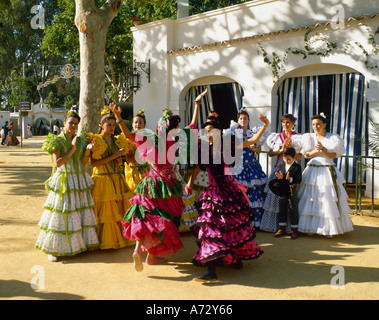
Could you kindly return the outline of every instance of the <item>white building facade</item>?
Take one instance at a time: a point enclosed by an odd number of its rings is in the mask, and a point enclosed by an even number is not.
[[[241,4],[175,20],[166,19],[132,28],[134,41],[134,60],[141,62],[150,61],[150,83],[142,75],[142,88],[134,95],[134,113],[143,107],[146,111],[147,127],[153,129],[164,108],[168,107],[182,117],[183,126],[190,121],[194,96],[207,86],[210,90],[202,107],[201,124],[210,108],[219,113],[224,125],[233,120],[240,105],[244,106],[250,115],[252,125],[257,123],[256,117],[258,113],[266,114],[271,121],[271,130],[276,131],[280,129],[279,117],[285,113],[294,113],[299,119],[297,132],[311,132],[310,117],[321,111],[328,115],[330,122],[330,131],[338,133],[347,141],[348,155],[362,155],[362,145],[355,138],[369,135],[368,116],[379,120],[379,55],[378,51],[379,35],[379,11],[377,0],[321,0],[317,1],[303,0],[255,0]],[[351,159],[346,172],[349,180],[356,180],[355,173],[351,169],[356,163]],[[374,189],[379,193],[379,185]]]

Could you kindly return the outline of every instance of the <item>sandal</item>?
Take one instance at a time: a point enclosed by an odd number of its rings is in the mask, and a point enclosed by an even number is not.
[[[143,266],[141,256],[141,252],[136,250],[133,253],[132,258],[133,256],[134,265],[135,269],[137,272],[141,272],[143,270]]]

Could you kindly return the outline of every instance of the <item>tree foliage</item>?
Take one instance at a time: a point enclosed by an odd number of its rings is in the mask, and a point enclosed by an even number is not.
[[[39,83],[54,75],[57,70],[52,67],[64,63],[65,57],[57,55],[51,55],[47,57],[41,47],[42,41],[44,37],[44,31],[39,28],[33,28],[31,23],[36,14],[32,12],[32,7],[40,2],[33,0],[0,0],[0,7],[0,96],[3,107],[17,107],[17,101],[25,100],[34,103],[40,100],[39,92],[36,90]],[[46,25],[52,25],[54,22],[54,16],[58,13],[57,8],[57,4],[58,0],[51,0],[47,1],[40,1],[44,9],[44,21]],[[20,97],[15,100],[15,96],[18,91],[19,83],[22,76],[24,89]]]
[[[22,75],[23,63],[25,63],[25,99],[34,103],[39,101],[41,97],[36,90],[38,84],[52,78],[59,70],[53,67],[67,63],[78,63],[80,59],[78,30],[75,24],[75,1],[71,0],[0,0],[0,100],[10,103],[8,98],[11,92],[15,92],[15,85],[14,77]],[[116,98],[121,86],[125,80],[127,67],[132,65],[133,52],[132,23],[131,17],[140,16],[149,22],[166,18],[176,19],[177,9],[177,0],[124,0],[121,9],[112,22],[108,31],[107,38],[105,59],[106,65],[106,87],[107,95],[112,99]],[[41,92],[50,106],[68,106],[69,101],[78,101],[77,83],[72,83],[72,87],[69,91],[70,82],[65,85],[71,96],[65,99],[61,93],[62,87],[50,85]],[[240,3],[247,1],[213,0],[189,0],[191,15]],[[30,9],[37,4],[42,5],[45,13],[45,29],[33,29],[30,24],[34,15]],[[97,7],[101,7],[107,0],[95,0]]]

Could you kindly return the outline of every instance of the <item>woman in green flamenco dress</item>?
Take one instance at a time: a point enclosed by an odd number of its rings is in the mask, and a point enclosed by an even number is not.
[[[44,205],[44,211],[38,225],[41,230],[35,247],[47,253],[49,261],[57,261],[57,256],[72,256],[92,248],[97,248],[99,243],[96,231],[97,224],[94,212],[94,202],[90,190],[95,185],[89,174],[85,172],[85,166],[89,160],[90,152],[95,142],[88,143],[85,133],[76,135],[80,118],[76,110],[70,110],[64,122],[64,132],[57,136],[49,134],[42,148],[53,156],[53,174],[45,183],[46,189],[50,192]]]
[[[122,222],[124,228],[123,235],[127,238],[136,241],[136,246],[133,255],[135,270],[141,272],[143,268],[140,251],[147,252],[146,264],[153,264],[163,262],[165,257],[174,254],[183,247],[178,229],[175,222],[182,214],[184,205],[182,198],[182,184],[175,177],[175,165],[167,153],[176,142],[168,132],[179,127],[179,118],[168,109],[164,109],[164,115],[159,121],[156,133],[150,132],[143,132],[131,133],[122,121],[120,108],[111,103],[109,107],[113,112],[124,135],[136,144],[140,155],[146,155],[143,161],[147,160],[150,166],[150,170],[136,188],[134,197],[129,200],[131,205]],[[162,147],[160,143],[166,143],[166,148]]]

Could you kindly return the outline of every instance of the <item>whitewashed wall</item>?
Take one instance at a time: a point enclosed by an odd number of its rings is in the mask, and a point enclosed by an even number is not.
[[[302,56],[290,54],[279,75],[279,81],[274,81],[271,68],[257,52],[259,42],[270,55],[273,51],[282,56],[288,47],[304,48],[304,30],[290,31],[286,33],[265,35],[257,39],[247,39],[209,46],[217,42],[233,40],[295,28],[301,28],[331,21],[332,25],[318,27],[315,32],[342,46],[349,41],[359,41],[369,52],[372,48],[369,43],[367,27],[375,32],[379,26],[379,17],[336,24],[337,18],[344,19],[379,13],[378,0],[317,0],[279,0],[275,1],[257,0],[176,20],[166,19],[132,28],[134,40],[134,58],[142,62],[151,60],[151,80],[149,84],[143,74],[142,89],[134,96],[134,112],[145,107],[148,127],[154,129],[163,108],[168,107],[185,118],[185,96],[190,86],[234,81],[238,82],[244,90],[244,104],[248,109],[253,120],[259,112],[266,113],[273,122],[277,104],[276,90],[284,78],[303,75],[326,74],[357,71],[363,74],[370,86],[367,92],[370,114],[379,114],[379,70],[367,68],[361,50],[354,46],[345,52],[340,48],[327,57],[309,56],[304,60]],[[379,64],[378,54],[370,57],[371,64]],[[375,188],[379,198],[379,177],[375,177],[377,184]],[[375,39],[379,43],[379,34]]]

